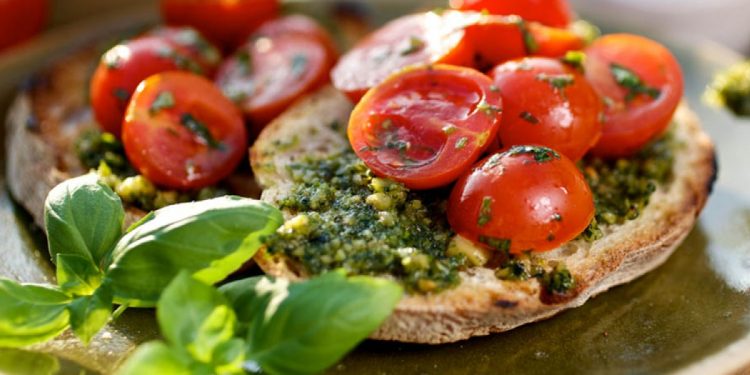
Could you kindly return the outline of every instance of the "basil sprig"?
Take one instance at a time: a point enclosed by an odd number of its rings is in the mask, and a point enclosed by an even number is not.
[[[235,197],[226,197],[195,203],[175,205],[150,214],[123,236],[124,211],[119,197],[108,187],[90,175],[64,181],[50,192],[45,203],[45,220],[50,254],[57,267],[57,287],[23,284],[0,278],[0,346],[17,347],[50,340],[69,327],[86,345],[111,318],[113,302],[124,303],[128,306],[153,306],[166,286],[182,270],[208,283],[218,282],[240,268],[261,247],[260,238],[274,232],[284,221],[278,209],[254,200]]]
[[[319,373],[337,362],[376,329],[391,313],[403,294],[402,288],[395,282],[376,278],[361,276],[347,278],[343,271],[332,272],[303,283],[290,283],[286,280],[258,277],[233,282],[217,290],[183,272],[167,287],[157,305],[157,317],[166,342],[152,342],[141,346],[121,368],[118,375],[152,373],[191,374],[240,374],[260,370],[269,374],[312,374]]]

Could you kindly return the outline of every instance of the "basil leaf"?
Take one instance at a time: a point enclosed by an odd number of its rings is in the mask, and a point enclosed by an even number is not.
[[[68,327],[69,316],[66,306],[70,301],[70,297],[58,290],[39,285],[22,285],[7,279],[0,279],[0,346],[13,347],[18,347],[48,340],[57,336]]]
[[[0,374],[9,375],[26,375],[30,374],[41,375],[49,375],[58,374],[60,369],[60,364],[57,358],[49,354],[15,349],[6,348],[0,350]]]
[[[172,346],[186,351],[195,360],[205,363],[211,363],[216,349],[223,343],[230,341],[234,337],[236,318],[234,313],[227,301],[215,288],[195,279],[187,272],[183,270],[164,291],[157,305],[157,318],[163,335]]]
[[[102,281],[103,274],[99,271],[98,267],[93,264],[90,259],[74,254],[60,254],[57,254],[57,268],[56,272],[57,276],[57,281],[62,291],[70,294],[81,295],[90,295],[98,288]]]
[[[117,372],[118,375],[166,374],[173,375],[190,375],[194,374],[181,357],[163,342],[154,341],[156,342],[149,342],[138,347],[135,351]]]
[[[73,300],[68,306],[68,310],[70,314],[70,325],[73,331],[82,342],[87,345],[91,340],[109,321],[112,314],[112,308],[113,300],[111,288],[106,284],[102,284],[93,295],[80,297]]]
[[[252,257],[261,245],[261,238],[274,232],[283,222],[283,217],[277,209],[269,205],[255,200],[236,197],[224,197],[198,202],[174,205],[156,211],[151,219],[134,228],[119,241],[113,252],[113,261],[107,273],[107,279],[112,281],[116,300],[137,307],[153,307],[162,291],[181,270],[188,270],[199,280],[209,284],[218,282],[237,270]]]
[[[268,304],[278,305],[287,297],[288,293],[289,281],[285,279],[276,279],[265,276],[259,276],[240,280],[225,285],[219,288],[219,291],[228,299],[236,314],[239,322],[239,326],[244,330],[245,335],[251,324],[259,325],[263,323],[264,319],[256,319],[256,317],[265,315],[267,310],[271,311],[274,309],[268,309]]]
[[[224,288],[232,297],[233,302],[237,303],[242,300],[249,302],[257,301],[270,291],[272,296],[266,305],[264,313],[255,315],[248,331],[248,359],[258,364],[266,372],[272,374],[308,374],[319,373],[334,364],[377,328],[391,313],[403,294],[402,288],[396,283],[388,280],[362,276],[347,278],[343,272],[331,272],[322,276],[304,283],[290,284],[287,289],[279,288],[279,284],[255,282],[255,289],[248,289],[246,293],[259,295],[255,297],[238,298],[236,286]],[[238,311],[252,311],[249,306],[239,306]]]
[[[57,259],[57,254],[75,254],[91,260],[93,264],[99,264],[115,243],[121,236],[124,217],[124,212],[120,198],[108,187],[97,180],[96,175],[87,175],[70,179],[58,185],[50,191],[45,202],[45,224],[48,236],[48,247],[53,260]]]

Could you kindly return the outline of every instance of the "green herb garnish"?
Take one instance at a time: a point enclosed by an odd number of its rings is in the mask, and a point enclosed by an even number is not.
[[[160,92],[152,103],[149,109],[149,113],[153,116],[163,109],[168,109],[173,108],[175,104],[175,100],[173,94],[168,91]]]
[[[614,63],[610,64],[610,70],[617,84],[629,91],[624,99],[628,102],[634,99],[638,95],[644,94],[654,99],[658,98],[662,92],[659,89],[647,86],[640,77],[636,75],[633,71],[621,65]]]
[[[224,146],[222,143],[217,141],[212,135],[206,125],[199,121],[192,115],[188,113],[184,113],[180,118],[180,124],[182,125],[192,133],[198,138],[200,142],[214,149],[220,149]]]

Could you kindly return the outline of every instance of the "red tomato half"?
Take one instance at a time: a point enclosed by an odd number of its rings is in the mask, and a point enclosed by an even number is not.
[[[560,28],[567,27],[571,20],[572,16],[570,8],[567,0],[450,0],[451,8],[462,10],[487,11],[492,14],[499,15],[517,15],[528,21],[535,21],[547,25]]]
[[[545,251],[553,249],[573,239],[583,232],[593,218],[595,211],[592,193],[583,176],[570,160],[550,149],[532,146],[517,146],[504,153],[495,154],[481,161],[458,181],[450,196],[447,213],[449,222],[456,233],[485,247],[517,254],[527,251]]]
[[[351,116],[348,128],[349,140],[355,152],[375,174],[391,178],[413,189],[429,189],[446,185],[454,181],[475,162],[491,143],[495,136],[501,119],[501,96],[490,89],[492,82],[488,77],[473,69],[443,65],[409,68],[394,75],[368,92],[355,108]]]
[[[628,157],[662,134],[667,128],[684,92],[683,78],[679,64],[673,55],[663,46],[656,42],[643,37],[627,34],[605,35],[593,42],[586,50],[585,70],[587,78],[605,102],[605,121],[602,138],[592,151],[593,154],[604,157]]]
[[[104,54],[92,78],[90,86],[90,98],[96,120],[102,129],[119,137],[125,111],[132,94],[140,82],[153,74],[173,70],[189,70],[200,71],[200,66],[193,60],[164,39],[159,37],[144,37],[116,45]]]
[[[440,14],[429,12],[405,16],[392,21],[368,36],[342,57],[333,70],[331,75],[334,86],[345,93],[356,102],[372,87],[378,84],[391,75],[409,66],[427,64],[447,64],[463,66],[471,66],[473,62],[473,51],[466,39],[465,27],[477,20],[479,14],[465,14],[461,12],[446,11]]]
[[[123,144],[128,158],[138,171],[151,181],[160,186],[176,189],[195,189],[213,185],[229,175],[243,158],[247,145],[247,136],[242,116],[232,102],[225,98],[212,82],[202,77],[186,72],[165,72],[150,77],[139,85],[128,108],[122,131]]]
[[[603,108],[601,100],[595,91],[580,72],[556,59],[535,57],[508,62],[497,67],[492,72],[492,77],[503,98],[504,114],[498,135],[502,149],[517,145],[541,145],[555,149],[574,161],[581,159],[588,150],[595,145],[601,135],[602,124],[600,118]]]
[[[314,38],[321,42],[328,50],[330,55],[334,57],[338,56],[338,51],[331,35],[312,18],[302,15],[290,15],[272,20],[265,23],[253,33],[255,38],[262,37],[267,37],[272,38],[281,35],[293,34],[298,35],[303,35]]]
[[[567,51],[583,49],[584,43],[579,36],[566,29],[548,27],[534,22],[526,22],[514,16],[490,16],[482,15],[478,21],[466,28],[468,39],[475,51],[475,62],[479,68],[491,67],[509,60],[530,56],[563,57]]]
[[[40,32],[46,22],[48,14],[48,2],[45,0],[0,0],[0,51],[10,46],[28,39]]]
[[[222,60],[221,51],[214,45],[206,39],[196,30],[190,27],[159,27],[146,34],[163,38],[174,45],[178,50],[198,63],[206,76],[213,76]]]
[[[287,108],[290,104],[303,95],[312,91],[327,82],[329,69],[333,63],[333,57],[329,55],[328,50],[316,39],[302,35],[289,34],[270,38],[264,37],[256,39],[244,46],[222,64],[216,78],[216,83],[227,96],[239,104],[250,121],[254,131],[257,132]]]
[[[277,17],[279,13],[279,0],[161,0],[161,10],[162,16],[167,24],[178,26],[191,26],[197,29],[210,40],[228,50],[233,48],[245,42],[248,36],[259,26],[264,22]]]

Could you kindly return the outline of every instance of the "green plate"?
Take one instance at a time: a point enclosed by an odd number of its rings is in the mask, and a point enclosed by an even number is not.
[[[750,176],[745,157],[750,139],[750,122],[735,119],[729,115],[703,106],[700,101],[701,92],[715,71],[739,59],[735,54],[711,43],[697,41],[688,48],[672,46],[682,63],[687,83],[687,100],[696,111],[717,144],[721,170],[716,188],[697,226],[685,242],[663,267],[631,283],[615,288],[580,307],[548,320],[503,333],[448,345],[427,346],[367,341],[329,372],[335,374],[471,374],[494,373],[659,373],[675,371],[689,373],[730,373],[750,369]],[[151,310],[129,310],[84,349],[69,333],[50,343],[23,350],[0,349],[0,374],[48,374],[111,373],[123,357],[137,344],[155,337],[155,326]],[[48,62],[95,37],[100,38],[153,22],[157,19],[155,7],[148,4],[66,27],[0,59],[0,117],[4,112],[21,79]],[[50,282],[54,277],[41,232],[33,226],[27,214],[14,205],[2,187],[0,192],[0,275],[30,282]],[[319,1],[290,1],[289,8],[315,15],[335,27],[361,16],[374,24],[415,9],[422,2],[372,1]]]

